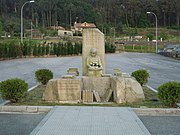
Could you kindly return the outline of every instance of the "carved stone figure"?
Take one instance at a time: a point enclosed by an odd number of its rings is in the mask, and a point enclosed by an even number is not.
[[[90,53],[90,54],[87,58],[87,62],[88,72],[88,76],[92,76],[101,77],[103,68],[102,66],[100,57],[97,55],[97,51],[96,48],[91,48]]]

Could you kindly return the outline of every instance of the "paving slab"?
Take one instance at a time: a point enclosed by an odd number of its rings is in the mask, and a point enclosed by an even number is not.
[[[97,107],[91,106],[93,107],[71,106],[58,106],[51,110],[51,111],[42,121],[33,131],[30,135],[60,135],[58,134],[65,135],[118,135],[150,135],[149,131],[146,128],[141,121],[133,111],[131,108],[125,107]]]

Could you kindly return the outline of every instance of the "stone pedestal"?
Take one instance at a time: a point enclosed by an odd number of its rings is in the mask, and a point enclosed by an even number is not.
[[[98,92],[100,98],[103,99],[104,99],[105,94],[108,89],[110,89],[111,85],[111,78],[109,77],[89,77],[83,76],[82,79],[82,89],[83,89],[87,90],[86,89]]]
[[[81,86],[80,88],[81,84],[80,85],[81,81],[77,79],[59,79],[58,82],[58,92],[60,96],[59,95],[59,100],[65,102],[65,101],[80,102],[81,96]]]
[[[50,102],[54,102],[69,103],[77,103],[81,101],[81,81],[78,79],[66,79],[60,78],[62,79],[54,79],[49,81],[47,85],[46,89],[43,95],[43,99],[46,101]]]
[[[102,70],[89,70],[88,72],[88,76],[91,77],[101,77],[102,75]]]

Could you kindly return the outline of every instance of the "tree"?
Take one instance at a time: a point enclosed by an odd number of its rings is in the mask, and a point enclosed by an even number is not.
[[[47,56],[48,54],[49,56],[49,52],[50,48],[48,43],[46,46],[46,52],[45,50]]]
[[[1,21],[0,22],[0,37],[2,35],[3,31],[3,29]]]
[[[38,52],[38,56],[42,56],[42,45],[38,45],[37,52]]]
[[[180,21],[180,1],[178,0],[118,0],[50,0],[38,0],[34,3],[24,8],[24,15],[25,13],[24,19],[27,20],[24,24],[27,25],[31,19],[38,29],[39,27],[47,28],[45,27],[60,25],[65,26],[65,28],[69,28],[75,22],[77,16],[79,22],[85,22],[83,21],[95,23],[96,25],[107,24],[111,27],[117,27],[118,23],[121,22],[123,26],[132,27],[145,27],[149,21],[152,26],[154,23],[154,18],[153,16],[146,18],[145,12],[150,11],[157,13],[158,18],[158,22],[159,26],[179,26]],[[16,32],[20,32],[16,29],[18,28],[21,6],[28,0],[0,0],[0,17],[3,28],[7,31],[11,31],[13,35],[14,27]],[[14,22],[12,18],[18,18]],[[5,26],[10,25],[7,27]],[[15,24],[15,26],[12,25]]]
[[[67,54],[72,55],[73,53],[73,47],[72,42],[68,42],[66,43],[67,47]]]
[[[148,37],[150,41],[152,41],[154,36],[152,33],[149,33],[145,36],[147,36],[147,39]]]
[[[56,43],[53,44],[53,48],[54,52],[53,50],[54,54],[55,55],[59,54],[57,53],[58,49],[58,47]]]
[[[33,56],[38,56],[38,50],[37,45],[34,45],[33,48]]]
[[[6,28],[7,32],[9,32],[11,36],[14,36],[15,28],[15,24],[13,23],[9,23]]]
[[[57,51],[56,55],[59,56],[60,56],[61,52],[61,46],[58,42],[57,47]]]

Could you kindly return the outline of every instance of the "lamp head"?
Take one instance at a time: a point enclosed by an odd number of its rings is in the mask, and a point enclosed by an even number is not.
[[[31,3],[36,2],[34,0],[30,0],[32,1],[28,1]]]
[[[147,12],[145,13],[150,14],[152,12]]]

